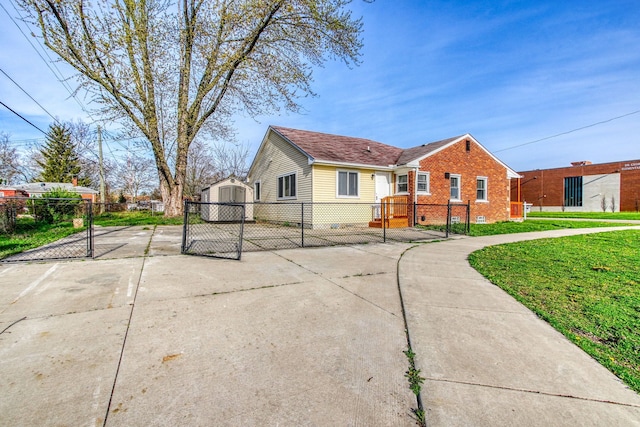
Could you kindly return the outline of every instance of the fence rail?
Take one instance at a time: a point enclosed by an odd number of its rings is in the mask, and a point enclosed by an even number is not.
[[[449,233],[468,234],[469,206],[465,204],[453,205],[402,204],[393,202],[394,218],[384,220],[372,218],[372,212],[377,206],[369,203],[304,203],[300,202],[235,204],[194,202],[186,201],[182,253],[195,254],[226,258],[239,259],[242,251],[257,251],[305,247],[326,246],[396,241],[403,242],[431,240],[448,237]],[[386,206],[381,206],[380,210],[384,216]]]

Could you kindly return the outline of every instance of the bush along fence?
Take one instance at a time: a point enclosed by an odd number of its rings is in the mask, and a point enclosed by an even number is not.
[[[4,262],[93,257],[93,230],[92,223],[93,219],[91,201],[83,199],[79,198],[7,198],[0,200],[0,259]]]
[[[345,203],[309,203],[293,202],[271,203],[210,203],[185,201],[182,253],[204,255],[226,258],[239,259],[242,251],[252,251],[321,246],[326,246],[394,241],[407,242],[439,239],[448,237],[450,233],[467,234],[469,230],[469,204],[449,204],[445,205],[396,203],[390,204]]]

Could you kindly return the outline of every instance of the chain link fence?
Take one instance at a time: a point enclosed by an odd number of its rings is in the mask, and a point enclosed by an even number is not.
[[[208,203],[185,201],[183,232],[181,251],[184,254],[202,255],[220,258],[241,259],[243,241],[242,237],[245,217],[245,208],[244,204]]]
[[[206,255],[225,258],[240,259],[241,251],[255,251],[324,246],[359,244],[396,241],[401,242],[426,241],[448,237],[449,233],[468,234],[468,205],[437,205],[395,204],[393,209],[365,203],[302,203],[298,202],[276,203],[254,203],[238,204],[185,202],[185,216],[182,253]]]
[[[5,262],[12,262],[57,259],[82,258],[93,256],[93,230],[92,223],[93,219],[91,201],[82,199],[34,198],[5,198],[0,203],[0,261]]]

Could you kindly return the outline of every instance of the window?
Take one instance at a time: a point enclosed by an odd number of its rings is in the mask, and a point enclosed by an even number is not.
[[[429,180],[430,176],[428,173],[418,173],[417,176],[417,192],[422,193],[429,193],[430,191],[430,184]]]
[[[396,178],[396,192],[399,193],[404,193],[408,192],[408,175],[404,174],[405,175],[397,175]]]
[[[461,200],[460,197],[460,175],[450,175],[450,198],[453,200]]]
[[[564,206],[578,207],[582,206],[582,195],[583,179],[582,175],[577,177],[564,177]]]
[[[487,193],[487,182],[488,178],[486,177],[478,177],[477,180],[477,189],[476,191],[477,195],[476,197],[477,201],[486,201],[488,200]]]
[[[359,193],[358,191],[359,183],[359,172],[337,171],[337,179],[338,183],[337,188],[337,197],[358,197]]]
[[[278,178],[277,199],[296,199],[296,173],[287,174],[287,175],[279,176]]]
[[[260,201],[261,199],[261,181],[258,181],[254,183],[254,200],[256,201]]]

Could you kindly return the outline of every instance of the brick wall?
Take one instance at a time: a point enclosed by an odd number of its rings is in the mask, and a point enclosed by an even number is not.
[[[520,183],[521,200],[534,204],[534,209],[549,207],[559,207],[563,205],[564,199],[564,177],[598,175],[620,173],[620,200],[618,201],[621,211],[637,211],[640,207],[640,160],[617,162],[566,167],[562,168],[532,170],[519,173],[523,176]],[[511,194],[512,200],[517,200],[517,179],[511,181]]]
[[[509,181],[507,177],[507,170],[490,155],[471,139],[470,142],[470,151],[466,150],[466,140],[462,140],[437,153],[422,160],[420,164],[420,171],[430,171],[430,188],[431,194],[427,196],[418,196],[418,203],[441,204],[446,204],[450,197],[450,180],[445,178],[445,172],[461,175],[461,201],[466,204],[470,200],[470,216],[471,222],[475,222],[477,216],[485,216],[487,222],[505,221],[509,219]],[[487,202],[476,201],[477,177],[487,177]],[[415,179],[410,179],[410,186],[414,185]]]

